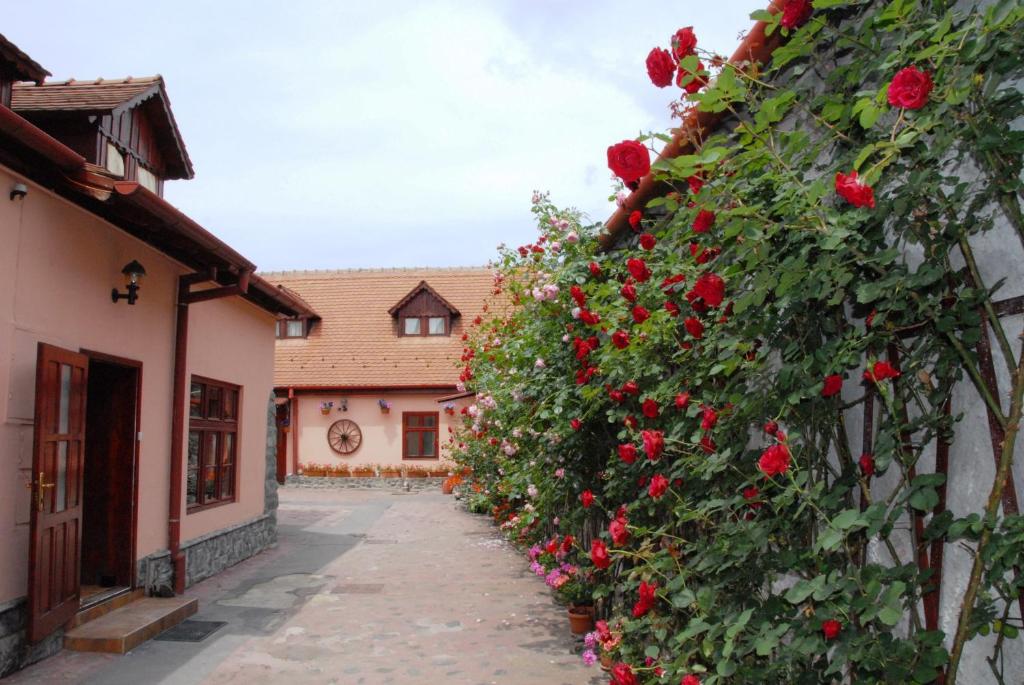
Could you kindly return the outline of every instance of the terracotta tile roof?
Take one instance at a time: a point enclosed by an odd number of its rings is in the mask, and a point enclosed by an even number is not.
[[[50,73],[2,35],[0,33],[0,61],[7,62],[12,68],[17,78],[41,83]]]
[[[486,268],[419,268],[415,269],[391,269],[277,272],[260,274],[264,279],[297,293],[322,317],[306,339],[277,340],[274,385],[285,387],[341,386],[345,387],[454,386],[458,382],[459,362],[463,346],[461,335],[481,313],[493,287],[493,270]],[[388,310],[419,285],[422,280],[462,313],[454,319],[450,336],[397,336],[395,320]]]
[[[64,81],[52,81],[39,85],[28,83],[19,83],[14,85],[12,97],[12,109],[25,112],[38,111],[109,111],[128,103],[145,94],[151,96],[157,94],[163,78],[159,76],[136,78],[131,77],[111,80],[98,79],[90,81],[78,81],[71,79]]]

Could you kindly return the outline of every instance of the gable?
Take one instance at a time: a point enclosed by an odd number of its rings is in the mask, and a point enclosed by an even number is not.
[[[393,316],[428,316],[432,315],[457,317],[461,313],[425,281],[421,282],[387,311]]]

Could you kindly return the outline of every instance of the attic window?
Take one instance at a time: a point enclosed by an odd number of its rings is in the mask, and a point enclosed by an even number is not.
[[[156,175],[141,165],[137,167],[137,182],[144,187],[154,193],[159,194],[159,181]]]
[[[106,163],[104,167],[114,175],[124,177],[125,171],[125,165],[123,156],[116,146],[109,142],[106,144]]]
[[[449,335],[450,331],[449,316],[403,316],[401,319],[402,322],[401,335],[406,336],[421,336],[425,335],[434,336],[444,336]]]
[[[306,338],[309,331],[308,320],[303,318],[296,319],[283,319],[278,321],[276,327],[276,337],[279,339],[296,338]]]
[[[388,311],[397,321],[396,334],[401,337],[430,336],[451,336],[453,319],[459,316],[458,310],[423,280]]]

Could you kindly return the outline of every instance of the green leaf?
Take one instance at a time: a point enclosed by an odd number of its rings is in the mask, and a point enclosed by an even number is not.
[[[909,498],[910,505],[917,510],[927,512],[932,510],[939,503],[939,496],[935,489],[930,487],[926,487],[915,491]]]
[[[862,526],[866,524],[860,519],[860,511],[855,509],[850,509],[842,512],[832,521],[832,525],[841,530],[846,530],[856,525]]]
[[[900,610],[887,606],[881,609],[878,613],[878,619],[887,625],[894,626],[898,624],[902,618],[902,613]]]

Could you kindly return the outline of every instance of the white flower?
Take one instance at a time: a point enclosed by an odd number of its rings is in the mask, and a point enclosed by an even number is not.
[[[542,369],[546,368],[546,364],[543,358],[536,358],[534,366],[538,369]]]
[[[527,488],[527,493],[529,497],[534,498],[538,497],[538,490],[536,486],[530,483]]]
[[[572,319],[579,319],[583,310],[579,307],[574,307],[570,312]],[[568,342],[569,337],[567,334],[564,338],[565,341]]]

